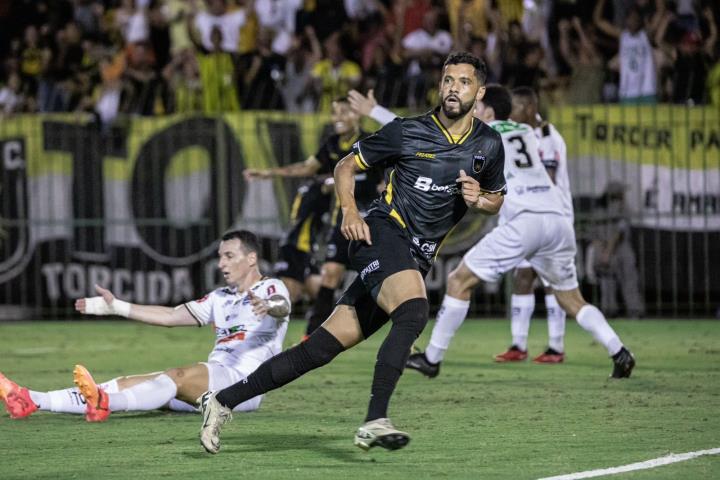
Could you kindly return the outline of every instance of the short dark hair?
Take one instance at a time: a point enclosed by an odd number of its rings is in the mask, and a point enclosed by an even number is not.
[[[234,239],[238,239],[241,243],[241,247],[245,253],[250,253],[254,252],[258,254],[260,253],[261,247],[258,237],[252,232],[245,230],[231,230],[222,235],[221,240],[226,241]]]
[[[527,98],[537,102],[538,98],[536,93],[531,87],[527,86],[521,86],[515,87],[512,91],[512,95]]]
[[[497,84],[491,84],[486,86],[485,94],[481,101],[482,101],[485,106],[493,108],[496,120],[507,120],[509,117],[512,110],[512,101],[510,92],[507,88]]]
[[[478,81],[481,85],[485,84],[487,77],[487,67],[482,60],[468,52],[454,52],[447,57],[443,65],[443,70],[447,65],[468,64],[473,66],[475,70],[475,74]]]

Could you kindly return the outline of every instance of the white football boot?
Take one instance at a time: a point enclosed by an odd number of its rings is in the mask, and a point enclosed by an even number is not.
[[[232,414],[231,409],[220,404],[216,399],[216,393],[208,391],[203,394],[198,400],[200,411],[203,417],[203,423],[200,432],[200,442],[204,448],[208,453],[217,454],[220,448],[220,440],[219,435],[222,426],[232,420]]]
[[[367,422],[358,428],[354,440],[354,445],[366,451],[373,447],[378,446],[391,450],[399,449],[409,444],[410,438],[408,434],[396,429],[388,418],[380,418]]]

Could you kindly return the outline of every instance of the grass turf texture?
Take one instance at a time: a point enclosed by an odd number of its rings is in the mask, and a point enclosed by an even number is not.
[[[492,355],[506,349],[509,339],[508,321],[469,321],[460,329],[437,378],[430,381],[414,371],[405,371],[389,411],[396,426],[409,432],[413,440],[407,448],[392,453],[378,448],[366,453],[352,446],[352,436],[365,415],[375,354],[387,330],[340,356],[333,363],[267,395],[259,412],[238,415],[223,431],[221,452],[215,457],[204,453],[198,441],[199,415],[164,412],[116,413],[104,424],[88,424],[79,416],[38,412],[25,420],[11,420],[4,411],[0,415],[1,478],[196,478],[226,475],[236,478],[364,478],[533,478],[617,466],[677,453],[720,447],[720,321],[620,321],[613,324],[639,362],[631,380],[607,380],[612,366],[603,348],[573,322],[568,322],[565,365],[493,364]],[[128,322],[88,321],[69,323],[43,322],[0,324],[0,370],[15,381],[38,391],[72,386],[72,366],[83,362],[99,381],[125,374],[150,372],[206,359],[212,340],[211,329],[165,329]],[[711,456],[655,469],[613,476],[628,479],[720,478],[720,456]],[[537,319],[531,328],[530,355],[537,354],[545,347],[546,323]],[[292,321],[286,343],[294,342],[301,334],[304,322]],[[418,343],[424,348],[432,328],[430,324]]]

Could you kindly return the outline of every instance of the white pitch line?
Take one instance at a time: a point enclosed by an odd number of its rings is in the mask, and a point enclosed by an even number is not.
[[[639,462],[622,466],[587,471],[542,478],[538,480],[576,480],[597,477],[653,468],[674,463],[685,461],[698,457],[706,455],[715,455],[720,454],[720,448],[711,449],[677,454],[672,454],[647,461]]]

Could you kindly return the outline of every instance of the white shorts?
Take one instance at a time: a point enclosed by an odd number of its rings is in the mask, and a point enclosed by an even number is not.
[[[533,268],[531,263],[528,260],[524,259],[514,268],[518,269],[522,269]],[[543,286],[544,287],[548,287],[550,286],[548,282],[544,279],[544,278],[540,277],[539,278]]]
[[[214,391],[226,388],[244,379],[253,372],[263,363],[275,354],[273,348],[265,342],[242,341],[244,342],[233,342],[229,344],[218,344],[209,355],[207,365],[209,373],[209,390]],[[257,409],[264,396],[260,395],[237,406],[233,411],[245,411]],[[255,408],[248,408],[255,402]]]
[[[523,260],[527,260],[529,264],[541,278],[555,290],[571,290],[578,287],[575,259],[576,252],[575,233],[572,223],[564,216],[557,214],[542,214],[523,212],[504,224],[499,225],[483,238],[463,256],[463,261],[474,274],[484,281],[496,282],[508,271],[518,266]]]

